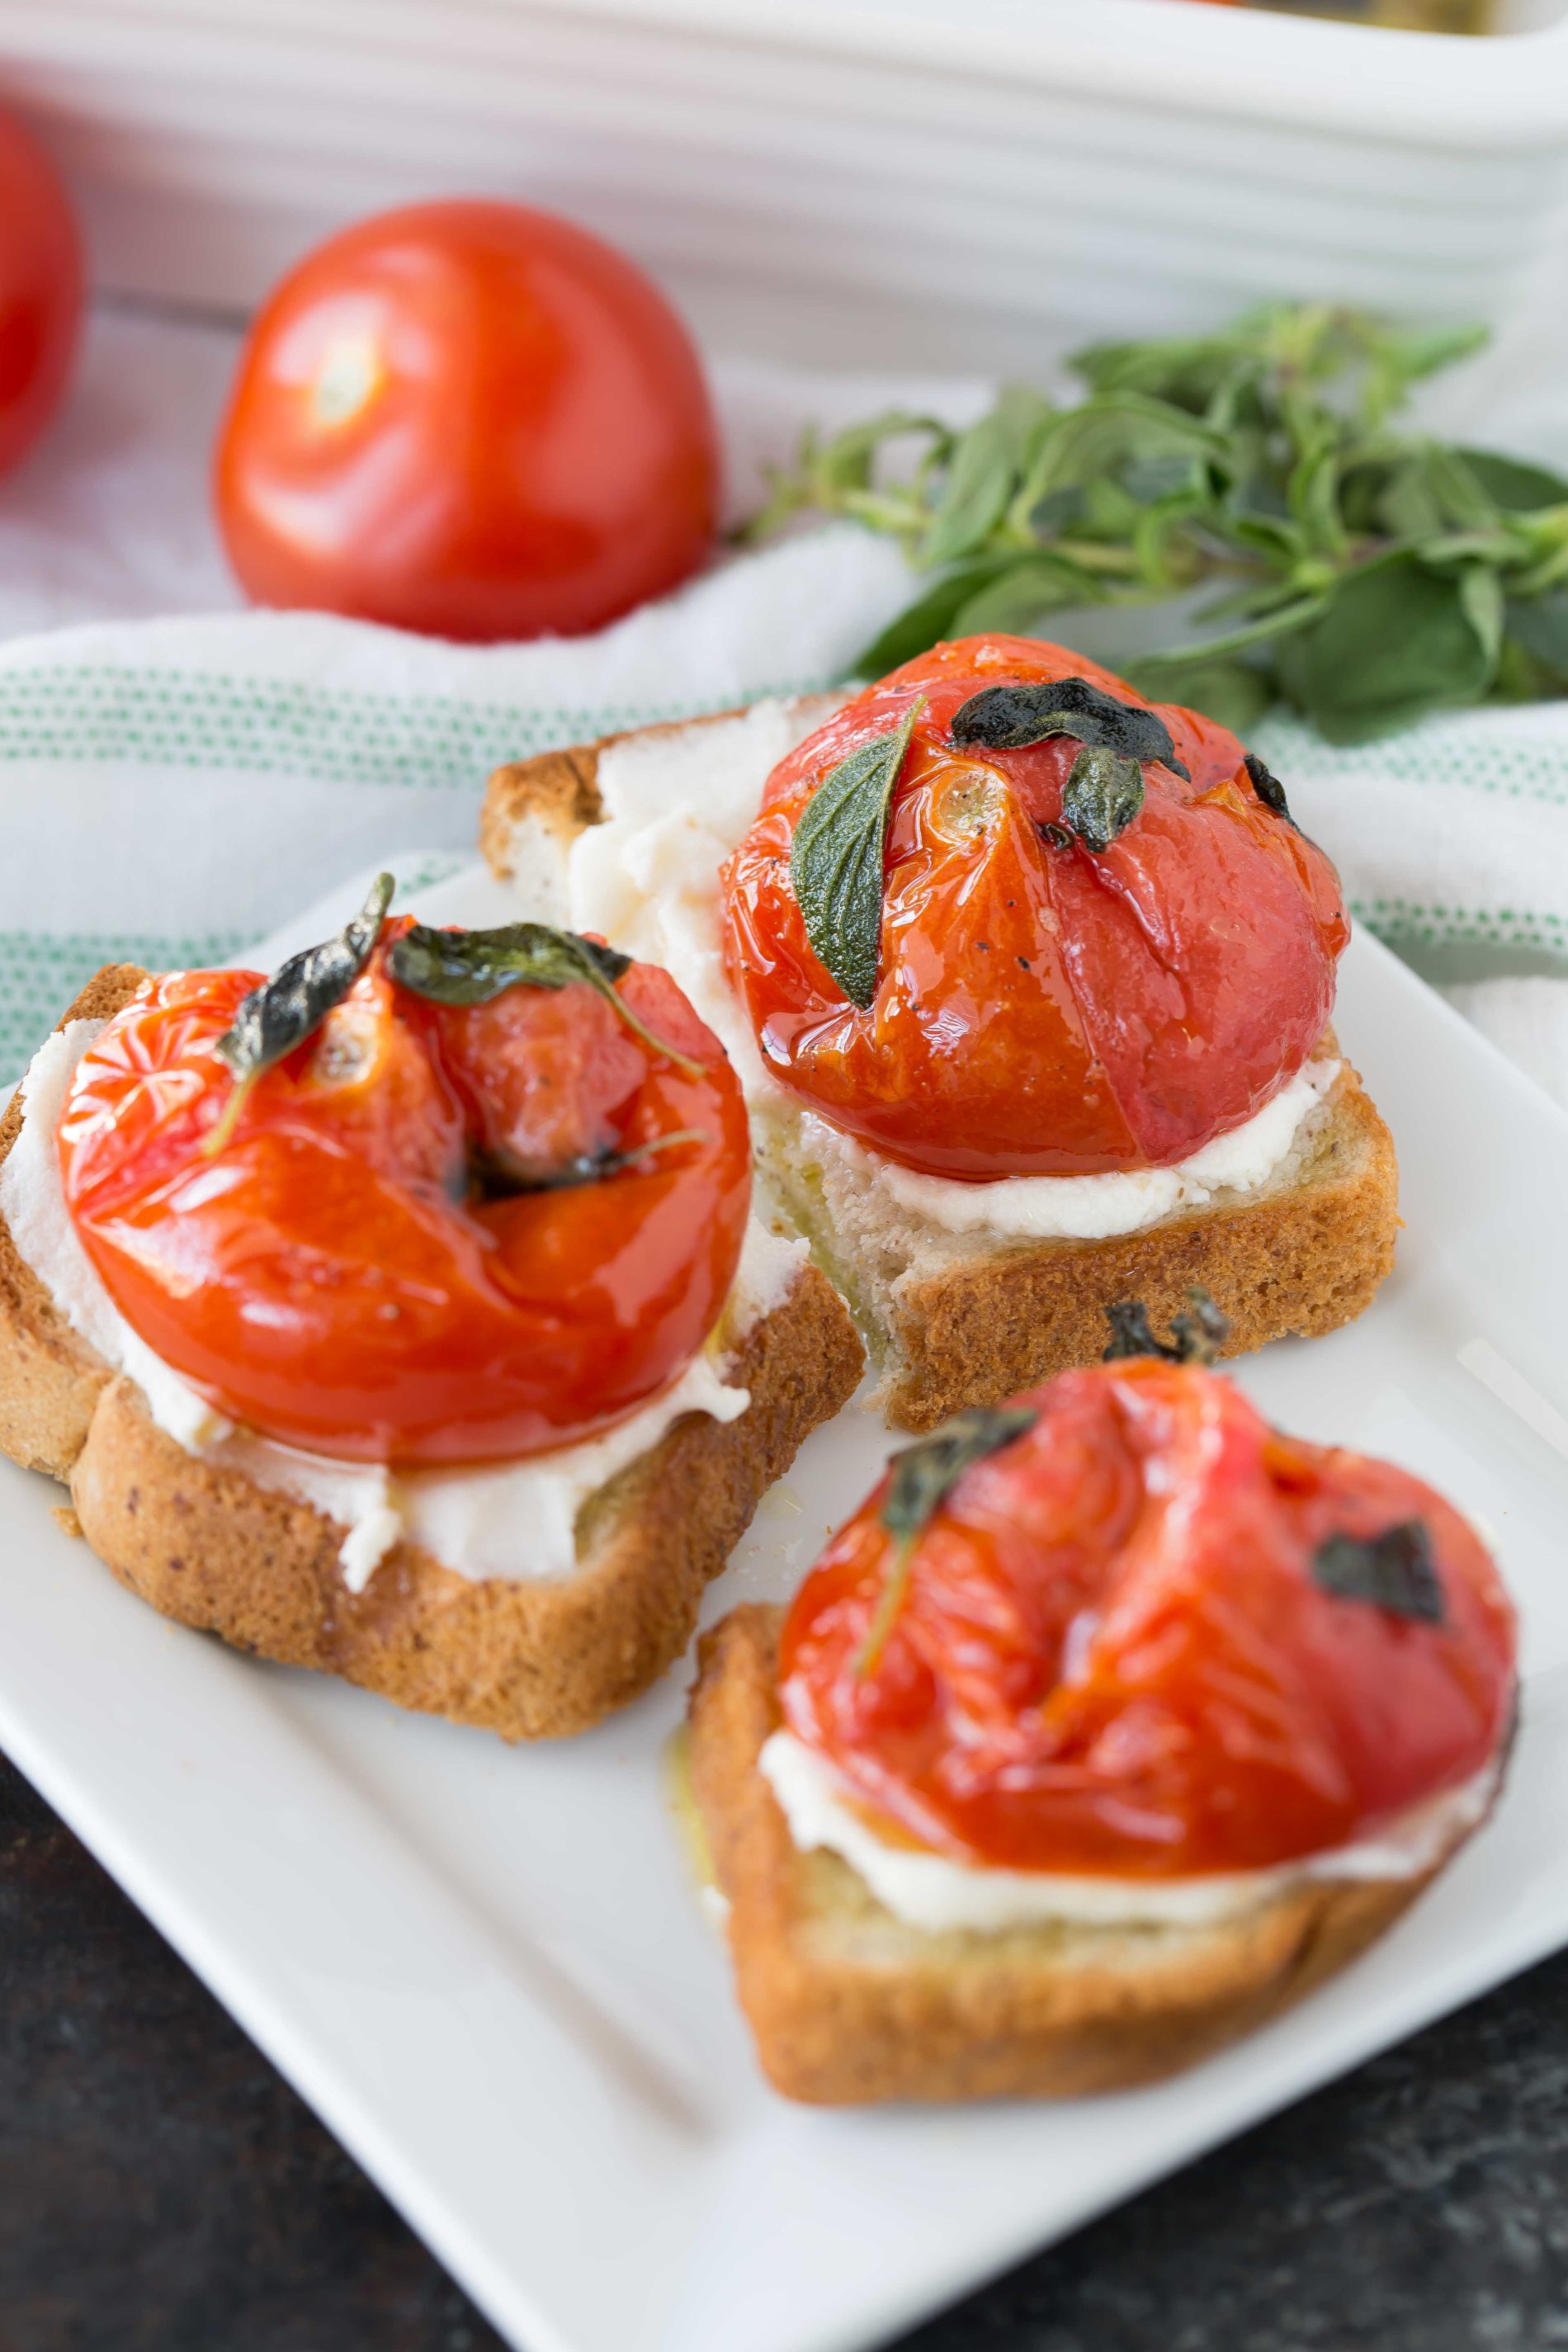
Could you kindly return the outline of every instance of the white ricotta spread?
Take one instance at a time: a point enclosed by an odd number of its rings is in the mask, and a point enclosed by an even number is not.
[[[1053,1922],[1095,1926],[1196,1926],[1241,1916],[1303,1880],[1375,1881],[1413,1877],[1432,1868],[1486,1815],[1496,1792],[1500,1767],[1495,1761],[1469,1780],[1415,1805],[1369,1839],[1301,1857],[1277,1867],[1156,1881],[1011,1870],[969,1864],[930,1851],[893,1845],[880,1837],[846,1800],[834,1767],[786,1730],[770,1737],[760,1753],[759,1766],[777,1798],[797,1850],[830,1849],[850,1864],[882,1906],[908,1925],[927,1931],[991,1931]]]
[[[573,842],[565,882],[569,919],[575,928],[601,932],[626,952],[666,967],[726,1047],[753,1108],[779,1110],[788,1099],[766,1070],[747,1018],[724,977],[720,869],[753,822],[772,768],[841,705],[833,698],[760,703],[739,717],[624,739],[601,752],[596,779],[605,815]],[[980,1231],[1018,1239],[1100,1239],[1140,1231],[1183,1209],[1204,1206],[1216,1192],[1245,1195],[1263,1188],[1298,1148],[1342,1066],[1325,1057],[1299,1071],[1254,1117],[1173,1167],[1077,1176],[1011,1176],[973,1183],[917,1173],[869,1150],[812,1113],[803,1114],[799,1154],[806,1160],[838,1160],[861,1186],[876,1186],[896,1207],[952,1232]],[[531,835],[513,859],[530,911],[559,921],[560,878]]]
[[[605,818],[578,835],[571,846],[566,888],[572,925],[601,933],[626,953],[666,967],[727,1050],[749,1097],[769,1086],[751,1026],[724,977],[720,870],[755,820],[768,777],[782,759],[841,706],[844,697],[813,697],[792,701],[763,700],[735,718],[628,737],[602,751],[595,777]],[[520,850],[513,862],[531,896],[549,894],[548,860],[531,868]]]
[[[750,1392],[727,1379],[723,1353],[787,1296],[806,1259],[805,1244],[773,1234],[753,1216],[721,1330],[672,1385],[616,1427],[583,1443],[511,1463],[469,1467],[395,1472],[307,1453],[237,1428],[219,1414],[137,1336],[118,1311],[80,1244],[64,1201],[55,1137],[73,1072],[101,1024],[78,1020],[48,1039],[22,1080],[24,1113],[20,1134],[0,1170],[0,1207],[16,1244],[74,1330],[142,1391],[154,1423],[194,1455],[307,1503],[346,1530],[340,1554],[346,1585],[362,1591],[382,1559],[402,1539],[420,1545],[447,1568],[469,1578],[551,1579],[568,1575],[575,1565],[574,1522],[586,1497],[659,1441],[678,1417],[697,1411],[726,1423],[745,1412]]]
[[[1084,1175],[1012,1176],[973,1183],[921,1173],[875,1154],[810,1112],[802,1118],[799,1151],[806,1161],[837,1160],[863,1182],[874,1181],[899,1208],[952,1232],[981,1231],[1022,1239],[1098,1239],[1140,1231],[1181,1210],[1205,1205],[1216,1192],[1248,1193],[1260,1190],[1300,1147],[1305,1130],[1324,1102],[1342,1066],[1339,1060],[1324,1057],[1305,1065],[1252,1118],[1211,1141],[1186,1160],[1167,1167]]]

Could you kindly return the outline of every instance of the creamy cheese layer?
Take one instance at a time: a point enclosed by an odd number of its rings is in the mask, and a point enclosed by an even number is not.
[[[773,1234],[753,1215],[721,1330],[670,1387],[601,1436],[512,1463],[399,1472],[303,1452],[237,1427],[217,1412],[140,1339],[121,1317],[82,1247],[64,1201],[55,1137],[76,1064],[102,1024],[78,1020],[56,1034],[39,1050],[21,1084],[24,1113],[20,1135],[0,1169],[0,1208],[19,1252],[47,1289],[59,1313],[104,1360],[136,1382],[157,1425],[197,1457],[307,1503],[346,1530],[341,1554],[345,1584],[357,1593],[398,1541],[412,1540],[453,1571],[472,1579],[552,1580],[570,1574],[576,1564],[575,1523],[586,1498],[658,1442],[679,1416],[696,1411],[725,1423],[745,1412],[750,1392],[726,1377],[727,1351],[791,1292],[807,1256],[804,1243]]]
[[[1496,1794],[1500,1767],[1494,1762],[1473,1779],[1420,1803],[1366,1839],[1265,1869],[1152,1881],[973,1866],[935,1853],[889,1844],[846,1801],[843,1784],[830,1763],[783,1729],[763,1744],[758,1764],[779,1802],[797,1850],[829,1849],[849,1863],[882,1906],[908,1925],[925,1931],[992,1932],[1053,1922],[1101,1927],[1199,1926],[1245,1915],[1304,1880],[1377,1881],[1408,1879],[1432,1869],[1485,1817]]]
[[[1247,1194],[1260,1191],[1298,1150],[1320,1115],[1342,1065],[1325,1056],[1306,1065],[1252,1118],[1172,1167],[1081,1175],[1018,1176],[971,1183],[918,1172],[878,1155],[808,1112],[800,1120],[799,1151],[807,1161],[836,1161],[864,1182],[876,1181],[897,1207],[952,1232],[981,1232],[1023,1239],[1099,1239],[1142,1230],[1181,1210],[1205,1205],[1218,1193]]]
[[[755,819],[772,768],[841,705],[837,698],[814,698],[799,702],[759,702],[741,716],[622,740],[601,752],[596,776],[605,820],[579,835],[571,849],[565,886],[570,922],[580,929],[599,931],[630,954],[666,966],[728,1050],[754,1110],[779,1116],[792,1102],[765,1068],[748,1019],[725,978],[722,951],[723,911],[718,872]],[[813,1113],[801,1114],[800,1156],[819,1161],[834,1160],[902,1210],[954,1233],[979,1232],[1018,1239],[1100,1239],[1140,1231],[1183,1209],[1205,1205],[1216,1192],[1243,1196],[1260,1191],[1300,1147],[1311,1123],[1319,1119],[1341,1064],[1324,1057],[1299,1071],[1255,1116],[1173,1167],[1075,1176],[1011,1176],[972,1183],[917,1173],[860,1145]],[[532,865],[520,848],[516,865],[531,912],[559,906],[559,881],[533,847]]]

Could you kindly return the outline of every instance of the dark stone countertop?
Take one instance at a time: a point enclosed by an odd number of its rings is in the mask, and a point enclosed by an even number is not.
[[[503,2352],[500,2340],[331,2138],[20,1777],[0,1762],[0,2352]],[[941,2316],[907,2339],[902,2352],[1559,2352],[1568,2346],[1568,1956],[1563,1956],[1259,2128]]]

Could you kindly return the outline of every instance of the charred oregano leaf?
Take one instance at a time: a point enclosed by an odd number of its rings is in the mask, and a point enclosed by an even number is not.
[[[415,924],[393,943],[387,966],[397,985],[428,1000],[452,1007],[471,1007],[489,1003],[514,985],[556,991],[584,982],[602,995],[626,1026],[652,1048],[690,1072],[700,1066],[651,1033],[614,985],[630,967],[633,959],[597,942],[540,922],[525,921],[489,929],[451,930]]]
[[[1211,1364],[1217,1359],[1230,1332],[1229,1321],[1206,1290],[1194,1286],[1187,1291],[1188,1308],[1172,1318],[1170,1344],[1155,1339],[1142,1300],[1121,1300],[1105,1309],[1113,1335],[1102,1356],[1103,1362],[1148,1356],[1176,1363]]]
[[[928,1524],[968,1467],[1015,1442],[1037,1423],[1039,1412],[1032,1407],[971,1408],[952,1417],[928,1437],[892,1456],[890,1479],[879,1515],[883,1526],[895,1539],[889,1576],[856,1664],[861,1674],[874,1668],[903,1602],[915,1547]]]
[[[953,716],[951,739],[961,749],[1017,749],[1059,735],[1070,736],[1089,748],[1111,751],[1136,761],[1159,761],[1186,780],[1190,772],[1176,757],[1169,729],[1153,710],[1120,700],[1080,677],[1053,681],[987,688],[967,700]]]
[[[1257,796],[1264,805],[1293,825],[1295,822],[1289,807],[1284,787],[1259,758],[1251,751],[1245,755],[1244,765]]]
[[[879,961],[885,844],[892,797],[925,698],[912,701],[895,728],[852,751],[823,778],[795,826],[791,853],[791,879],[812,950],[847,998],[863,1011],[874,1002]]]
[[[289,958],[270,979],[242,999],[229,1029],[216,1040],[214,1049],[237,1081],[222,1115],[203,1147],[209,1156],[226,1144],[252,1085],[264,1073],[304,1043],[346,994],[368,963],[376,944],[396,884],[389,873],[379,874],[362,909],[335,938]]]
[[[1338,1597],[1358,1600],[1394,1614],[1434,1624],[1442,1622],[1446,1612],[1443,1591],[1435,1566],[1429,1532],[1424,1521],[1415,1518],[1394,1524],[1372,1538],[1341,1533],[1331,1536],[1316,1549],[1311,1569],[1317,1582]]]
[[[1091,852],[1105,851],[1133,821],[1143,806],[1145,793],[1142,769],[1137,761],[1108,749],[1086,747],[1078,753],[1063,790],[1060,812],[1065,824]]]

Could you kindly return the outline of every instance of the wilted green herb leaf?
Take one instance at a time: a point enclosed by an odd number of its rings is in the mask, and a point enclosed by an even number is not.
[[[1154,1338],[1142,1300],[1125,1300],[1113,1303],[1105,1311],[1113,1335],[1101,1358],[1105,1362],[1150,1355],[1174,1363],[1210,1364],[1218,1357],[1229,1334],[1229,1321],[1206,1290],[1195,1286],[1188,1290],[1188,1308],[1172,1318],[1172,1343],[1163,1343]]]
[[[910,1563],[921,1535],[964,1473],[977,1462],[1005,1448],[1035,1426],[1039,1415],[1034,1407],[1011,1406],[997,1408],[971,1408],[953,1416],[927,1437],[892,1456],[891,1475],[879,1517],[896,1541],[889,1573],[856,1664],[859,1673],[869,1671],[877,1663],[907,1591]]]
[[[1092,747],[1111,751],[1134,761],[1159,761],[1184,778],[1188,772],[1177,759],[1169,729],[1156,712],[1119,699],[1079,676],[1058,680],[984,688],[965,701],[954,715],[949,733],[958,748],[1013,749],[1024,747],[1064,734]]]
[[[214,1049],[242,1086],[249,1083],[304,1043],[348,992],[370,961],[395,887],[392,875],[378,875],[363,908],[334,939],[290,957],[267,982],[247,995],[237,1008],[231,1027],[217,1040]]]
[[[1293,824],[1284,788],[1262,761],[1254,753],[1248,752],[1245,755],[1244,765],[1258,798],[1268,808],[1289,823]]]
[[[1063,789],[1061,806],[1062,821],[1089,850],[1099,853],[1107,849],[1135,819],[1143,806],[1145,793],[1142,769],[1136,761],[1101,747],[1086,747],[1079,751]]]
[[[526,921],[489,929],[450,929],[415,924],[394,943],[388,964],[396,983],[428,1000],[453,1006],[470,1007],[489,1002],[511,987],[521,984],[554,991],[585,979],[597,987],[618,980],[630,966],[631,958],[599,943],[539,922]]]
[[[633,960],[602,944],[542,923],[527,921],[488,929],[447,929],[416,924],[394,942],[387,967],[397,984],[427,1000],[455,1007],[470,1007],[488,1003],[516,985],[556,991],[576,982],[586,982],[607,1001],[622,1022],[654,1050],[691,1072],[700,1066],[653,1034],[615,986]]]
[[[1311,1569],[1317,1581],[1338,1597],[1358,1600],[1395,1614],[1429,1623],[1441,1623],[1446,1614],[1443,1590],[1436,1570],[1428,1528],[1421,1519],[1412,1519],[1395,1524],[1371,1538],[1336,1533],[1317,1548]]]
[[[912,700],[896,727],[847,754],[820,782],[796,824],[792,845],[791,879],[812,950],[849,1000],[864,1010],[875,1000],[879,956],[885,839],[892,796],[924,698]]]

